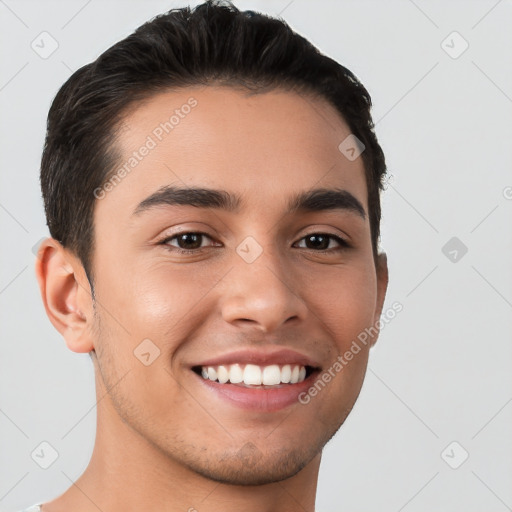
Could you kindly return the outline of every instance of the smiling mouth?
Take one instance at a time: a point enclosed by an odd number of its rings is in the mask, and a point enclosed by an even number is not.
[[[193,371],[205,380],[213,381],[220,384],[233,385],[244,387],[264,389],[279,387],[286,385],[291,385],[300,383],[319,370],[311,366],[294,364],[287,364],[281,365],[275,364],[262,366],[251,364],[232,364],[228,365],[200,366],[191,367]]]

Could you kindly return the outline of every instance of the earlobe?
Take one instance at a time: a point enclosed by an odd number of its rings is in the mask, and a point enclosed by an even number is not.
[[[387,261],[387,257],[386,253],[382,252],[378,254],[376,264],[377,290],[376,309],[374,319],[374,326],[380,326],[380,319],[382,312],[389,280]],[[378,336],[373,337],[372,346],[376,343]]]
[[[53,238],[48,238],[40,245],[37,256],[35,268],[42,299],[47,315],[54,326],[64,338],[69,349],[81,353],[90,352],[94,347],[90,334],[90,326],[93,310],[89,284],[79,260]]]

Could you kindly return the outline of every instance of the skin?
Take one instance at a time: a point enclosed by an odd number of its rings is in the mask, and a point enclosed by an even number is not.
[[[194,363],[242,348],[287,347],[315,358],[325,370],[345,351],[363,330],[379,321],[388,281],[385,254],[373,258],[369,221],[347,210],[287,214],[287,198],[313,188],[344,188],[356,197],[368,213],[367,192],[362,158],[350,162],[337,148],[351,131],[333,107],[321,99],[278,90],[254,95],[233,88],[208,86],[158,94],[128,113],[118,143],[124,161],[169,114],[193,96],[199,104],[122,181],[95,204],[94,299],[80,260],[51,238],[40,247],[36,270],[46,312],[72,352],[93,353],[98,401],[96,442],[89,466],[69,491],[43,506],[43,512],[152,510],[183,511],[313,511],[322,449],[345,420],[359,395],[373,338],[307,406],[295,403],[283,410],[265,413],[242,410],[205,391],[204,386],[190,368]],[[245,202],[238,213],[187,206],[162,206],[132,216],[137,204],[164,185],[209,187],[239,194]],[[207,232],[195,254],[185,255],[171,251],[180,247],[177,239],[163,246],[157,243],[178,232]],[[351,247],[336,251],[340,246],[333,238],[324,252],[306,243],[305,236],[322,232],[347,239]],[[134,349],[148,337],[160,349],[160,356],[147,367],[134,356]],[[249,235],[263,248],[260,257],[250,264],[240,257],[235,248]]]

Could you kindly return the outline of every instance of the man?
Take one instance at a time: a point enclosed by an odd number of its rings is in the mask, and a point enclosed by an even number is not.
[[[322,449],[347,418],[360,392],[371,346],[375,343],[387,285],[386,257],[378,251],[381,183],[385,174],[385,158],[374,134],[368,92],[350,71],[323,55],[281,21],[223,3],[206,2],[192,10],[184,7],[159,16],[73,74],[57,94],[50,110],[40,178],[51,237],[40,246],[36,270],[47,315],[73,352],[89,353],[94,363],[98,403],[95,448],[86,471],[62,496],[35,508],[44,512],[145,510],[188,511],[313,511]]]

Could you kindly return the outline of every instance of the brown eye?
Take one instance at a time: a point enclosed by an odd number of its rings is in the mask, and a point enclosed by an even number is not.
[[[314,233],[306,236],[300,239],[305,241],[305,248],[320,251],[327,251],[331,249],[335,251],[342,249],[348,246],[347,242],[341,238],[337,236],[323,233]],[[331,241],[335,241],[338,245],[338,247],[330,247]]]
[[[159,243],[162,245],[166,245],[169,249],[184,253],[191,253],[196,252],[205,247],[202,243],[205,239],[212,240],[209,236],[204,233],[196,232],[184,232],[166,238]]]
[[[186,249],[197,249],[201,247],[202,243],[202,239],[203,235],[196,233],[187,233],[176,236],[176,238],[179,248]]]

